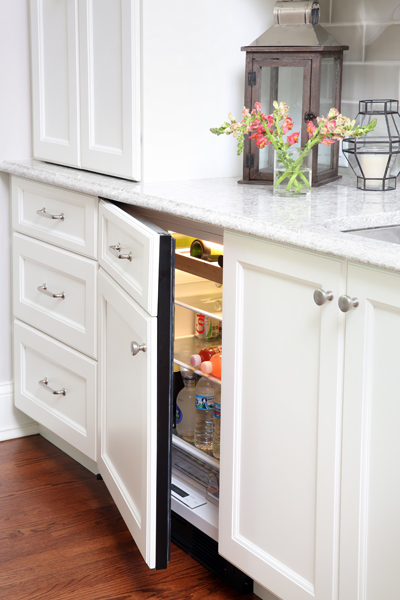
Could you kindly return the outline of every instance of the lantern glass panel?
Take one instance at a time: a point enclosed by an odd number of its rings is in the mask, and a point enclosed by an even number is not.
[[[400,119],[399,115],[397,113],[393,114],[389,114],[387,115],[388,119],[388,129],[389,135],[391,138],[395,138],[398,140],[400,136]]]
[[[336,89],[338,62],[337,58],[328,57],[321,59],[321,78],[320,101],[320,109],[319,114],[326,117],[331,108],[336,108]],[[320,144],[318,147],[318,156],[317,169],[318,173],[324,172],[333,169],[334,150],[333,145],[326,145]]]
[[[290,133],[297,131],[301,132],[302,122],[302,100],[304,71],[304,67],[296,66],[283,66],[277,67],[263,66],[261,70],[260,102],[264,113],[270,115],[273,111],[273,101],[284,102],[290,107],[290,116],[294,123],[294,128]],[[259,168],[260,172],[273,172],[273,165],[274,149],[270,144],[260,151],[259,158]],[[299,143],[293,146],[298,147]]]

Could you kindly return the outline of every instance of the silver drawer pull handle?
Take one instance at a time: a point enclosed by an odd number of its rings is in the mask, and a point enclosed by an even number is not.
[[[132,254],[130,251],[129,254],[122,254],[121,251],[121,245],[119,242],[118,244],[110,246],[109,247],[110,252],[115,255],[118,259],[126,259],[130,261],[132,260]]]
[[[316,289],[314,292],[313,297],[315,302],[318,306],[322,306],[324,304],[328,301],[332,301],[334,297],[333,292],[329,290],[330,291],[325,291],[321,289]]]
[[[131,352],[133,356],[136,356],[140,351],[145,352],[146,352],[147,349],[145,344],[139,345],[137,342],[133,341],[131,343]]]
[[[65,299],[65,295],[64,292],[58,293],[60,294],[55,294],[47,289],[47,285],[45,282],[42,286],[38,286],[37,289],[40,292],[49,296],[53,298],[58,298]]]
[[[62,213],[59,215],[54,215],[50,213],[46,212],[46,208],[44,207],[41,209],[36,211],[39,216],[42,216],[50,219],[54,219],[63,221],[64,219],[64,213]]]
[[[66,396],[66,392],[65,388],[63,388],[60,390],[53,390],[53,389],[49,387],[47,377],[46,377],[38,382],[38,383],[49,391],[54,395],[61,395]]]
[[[359,302],[358,298],[355,297],[351,298],[351,297],[347,295],[343,295],[339,297],[338,303],[339,309],[343,312],[347,312],[353,308],[355,308],[359,306]]]

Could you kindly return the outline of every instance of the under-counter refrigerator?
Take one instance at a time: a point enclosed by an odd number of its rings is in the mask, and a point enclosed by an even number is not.
[[[222,315],[222,265],[191,257],[188,249],[175,243],[180,234],[222,244],[222,230],[194,222],[124,204],[101,201],[99,224],[99,317],[100,321],[99,360],[99,439],[97,460],[100,472],[145,560],[151,568],[165,568],[169,560],[171,539],[226,581],[243,592],[252,591],[252,581],[218,554],[218,513],[220,462],[210,451],[204,452],[179,436],[175,427],[176,380],[180,381],[179,368],[191,369],[197,377],[205,375],[198,369],[191,366],[190,357],[206,345],[222,345],[223,320]],[[213,338],[202,338],[194,333],[199,315],[212,319],[218,330]],[[211,378],[217,387],[222,382],[211,374],[205,376]]]

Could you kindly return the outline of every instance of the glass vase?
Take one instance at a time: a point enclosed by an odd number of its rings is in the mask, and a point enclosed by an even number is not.
[[[274,167],[273,194],[277,196],[286,197],[298,197],[307,196],[311,193],[312,171],[312,153],[304,154],[304,149],[300,148],[296,148],[280,152],[275,150],[274,155]]]

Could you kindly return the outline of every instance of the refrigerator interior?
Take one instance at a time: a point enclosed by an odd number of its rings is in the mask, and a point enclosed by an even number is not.
[[[220,387],[220,379],[203,373],[199,368],[193,368],[190,363],[190,357],[204,347],[222,345],[222,269],[217,264],[191,258],[188,249],[178,248],[176,255],[176,264],[184,269],[176,268],[175,275],[175,316],[174,367],[177,372],[182,368],[190,370],[198,376],[209,377],[216,385]],[[192,443],[182,439],[174,428],[172,439],[172,510],[213,539],[218,541],[219,459],[214,457],[211,451],[201,451]],[[219,324],[219,333],[210,339],[196,336],[196,320],[198,313],[214,320],[214,325]],[[211,279],[205,278],[204,274],[209,275]],[[203,276],[196,275],[199,270]]]

